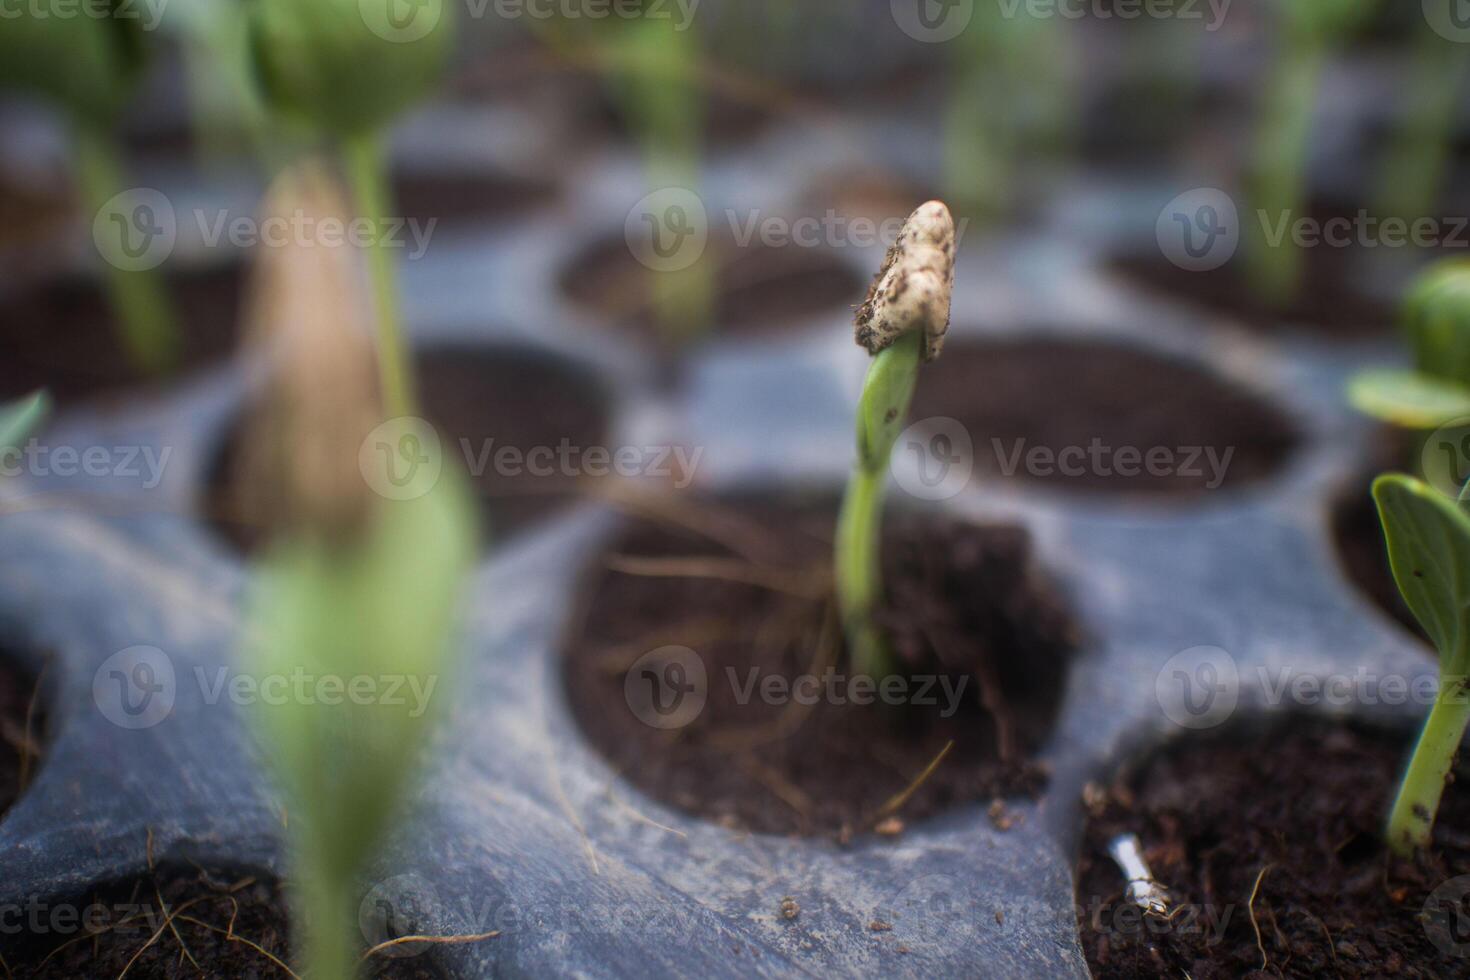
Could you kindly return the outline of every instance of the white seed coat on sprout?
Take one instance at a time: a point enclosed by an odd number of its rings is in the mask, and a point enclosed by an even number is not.
[[[929,201],[915,210],[905,222],[855,317],[855,341],[875,355],[912,330],[923,331],[923,359],[930,362],[940,355],[949,324],[954,277],[955,227],[948,207],[940,201]]]

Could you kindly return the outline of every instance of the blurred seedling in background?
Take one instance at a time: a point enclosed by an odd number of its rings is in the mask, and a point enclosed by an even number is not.
[[[249,40],[255,71],[267,105],[283,130],[314,143],[325,142],[339,154],[352,189],[356,216],[370,221],[375,229],[368,257],[374,293],[383,399],[391,416],[411,415],[416,400],[404,348],[393,257],[383,241],[386,220],[395,213],[388,181],[385,127],[396,115],[428,96],[439,82],[452,49],[455,5],[444,0],[427,0],[426,6],[416,8],[412,25],[431,24],[427,29],[395,37],[401,17],[394,0],[256,0],[249,10]]]
[[[857,410],[857,463],[844,494],[835,541],[835,580],[839,612],[855,672],[876,678],[888,677],[894,670],[892,653],[874,614],[882,599],[881,542],[883,501],[893,447],[904,427],[922,363],[938,358],[948,329],[954,274],[954,222],[947,207],[936,200],[921,205],[907,220],[856,316],[856,341],[873,355]]]
[[[1421,481],[1398,473],[1376,479],[1373,489],[1385,535],[1391,569],[1400,593],[1436,648],[1439,656],[1439,684],[1437,695],[1400,785],[1388,822],[1387,837],[1392,852],[1405,858],[1430,847],[1435,817],[1470,718],[1470,566],[1470,520],[1465,493],[1454,501]]]
[[[1038,18],[1023,9],[1015,15],[1005,15],[1003,5],[981,3],[964,31],[952,42],[951,85],[945,113],[943,154],[945,191],[963,215],[980,220],[998,220],[1014,213],[1019,177],[1039,161],[1060,158],[1071,141],[1074,125],[1068,68],[1073,62],[1068,50],[1067,21],[1060,17]]]
[[[1372,210],[1379,218],[1396,217],[1409,221],[1430,215],[1445,183],[1457,110],[1470,66],[1470,50],[1464,44],[1449,40],[1433,29],[1427,17],[1416,18],[1409,82],[1400,94],[1405,118],[1403,130],[1388,143],[1375,189]]]
[[[30,396],[0,407],[0,451],[17,448],[38,428],[49,411],[49,399],[45,392],[36,392]]]
[[[1429,267],[1411,287],[1401,309],[1402,332],[1412,354],[1412,367],[1405,369],[1370,369],[1359,372],[1349,381],[1349,397],[1355,408],[1382,420],[1407,429],[1427,430],[1470,415],[1470,262],[1455,258]]]
[[[399,677],[427,695],[430,708],[449,690],[454,609],[478,541],[468,494],[458,474],[447,467],[431,490],[411,500],[389,500],[373,493],[359,466],[359,446],[382,419],[372,338],[372,304],[366,299],[358,250],[341,246],[264,249],[257,266],[248,336],[272,368],[264,404],[250,423],[244,491],[253,519],[278,533],[258,565],[248,608],[242,660],[264,676]],[[294,913],[301,975],[317,980],[345,980],[357,974],[359,955],[356,916],[359,879],[399,818],[431,735],[433,714],[411,698],[345,698],[338,702],[262,701],[253,719],[289,803]],[[284,172],[268,195],[266,214],[340,218],[347,213],[330,172],[307,164]]]
[[[159,219],[145,206],[117,209],[115,199],[131,186],[125,178],[113,132],[125,107],[138,89],[148,61],[148,35],[140,18],[120,16],[123,0],[108,1],[109,16],[81,16],[66,0],[37,0],[3,19],[0,31],[0,87],[12,87],[36,93],[56,104],[65,114],[74,143],[77,185],[88,214],[118,220],[122,226],[105,228],[105,235],[117,235],[126,256],[137,234],[149,235]],[[126,352],[137,368],[153,374],[167,371],[178,361],[180,340],[173,312],[154,269],[125,269],[115,256],[104,267],[106,287]]]
[[[672,17],[638,16],[591,20],[584,18],[559,18],[539,27],[539,34],[563,57],[577,64],[590,63],[600,75],[639,148],[649,191],[672,187],[699,190],[706,106],[703,52],[694,22],[682,24]],[[715,287],[714,264],[707,255],[683,267],[649,272],[654,315],[660,332],[672,348],[683,346],[704,336],[712,326]]]
[[[1302,216],[1306,202],[1312,127],[1327,61],[1344,39],[1370,16],[1379,0],[1281,0],[1276,4],[1278,49],[1263,88],[1265,102],[1255,137],[1252,159],[1246,177],[1251,216],[1246,222],[1249,235],[1243,236],[1249,281],[1258,294],[1272,303],[1285,303],[1301,285],[1303,260],[1300,247],[1291,239],[1289,224]],[[1277,228],[1283,231],[1279,241],[1275,240]]]

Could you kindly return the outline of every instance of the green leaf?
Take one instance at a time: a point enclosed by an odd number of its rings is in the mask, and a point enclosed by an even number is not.
[[[121,0],[110,0],[90,12],[64,0],[36,0],[0,20],[0,88],[13,87],[31,91],[54,101],[73,115],[99,125],[112,122],[127,103],[141,79],[146,62],[146,41],[152,24],[149,11],[140,4],[127,17]]]
[[[1390,563],[1398,589],[1440,653],[1441,676],[1462,675],[1469,667],[1466,655],[1470,638],[1470,516],[1458,505],[1422,481],[1398,473],[1379,477],[1372,486],[1384,531]]]
[[[1402,327],[1414,356],[1415,365],[1421,373],[1462,385],[1470,385],[1470,263],[1462,259],[1452,259],[1437,263],[1421,274],[1410,289],[1403,304]]]
[[[245,658],[247,672],[265,677],[339,678],[348,686],[357,678],[375,679],[375,697],[328,702],[320,697],[260,700],[255,717],[292,801],[293,822],[304,859],[321,874],[340,880],[357,873],[393,821],[429,738],[433,709],[449,695],[453,614],[462,584],[478,543],[467,493],[447,473],[431,493],[413,500],[380,502],[365,537],[348,547],[310,538],[288,543],[265,561],[256,584]]]
[[[1349,380],[1348,397],[1354,407],[1368,415],[1406,428],[1433,429],[1448,421],[1470,415],[1470,388],[1411,370],[1371,369],[1359,372]]]
[[[0,408],[0,450],[15,448],[37,427],[49,410],[50,404],[49,398],[44,391],[39,391],[21,400]]]
[[[455,5],[449,0],[423,0],[410,4],[397,0],[256,0],[250,6],[250,54],[267,102],[283,116],[335,137],[361,136],[385,126],[395,115],[427,96],[439,82],[453,42]]]

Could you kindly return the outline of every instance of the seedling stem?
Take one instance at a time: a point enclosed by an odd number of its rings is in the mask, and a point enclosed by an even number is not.
[[[859,406],[857,432],[858,458],[856,468],[849,482],[840,513],[836,544],[836,582],[841,616],[856,672],[874,677],[887,677],[893,670],[892,656],[883,635],[871,618],[881,595],[881,521],[890,454],[906,419],[921,362],[923,337],[920,332],[909,332],[871,361]]]
[[[107,261],[105,268],[107,289],[129,356],[137,367],[151,374],[164,373],[175,364],[178,354],[178,336],[170,306],[152,270],[127,270]],[[89,212],[97,215],[128,184],[124,181],[112,141],[92,123],[79,120],[74,127],[78,182]]]
[[[398,292],[393,257],[382,241],[382,231],[390,208],[385,156],[381,138],[374,132],[344,139],[342,150],[356,213],[371,223],[373,231],[367,254],[369,274],[372,281],[379,343],[379,366],[384,402],[390,418],[411,414],[416,401],[411,374],[408,370],[398,306]]]

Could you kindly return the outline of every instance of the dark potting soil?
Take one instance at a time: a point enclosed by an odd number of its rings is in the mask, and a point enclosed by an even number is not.
[[[556,196],[556,184],[549,179],[498,172],[464,173],[403,173],[394,179],[395,206],[399,214],[414,222],[430,236],[439,230],[515,218],[546,204]]]
[[[1007,819],[998,798],[1035,795],[1047,779],[1033,755],[1048,735],[1059,705],[1076,632],[1059,599],[1034,562],[1027,533],[1013,526],[970,526],[930,515],[891,517],[882,545],[887,594],[879,616],[901,666],[886,698],[855,682],[831,603],[830,565],[835,508],[804,503],[746,503],[674,505],[659,517],[646,510],[603,556],[605,563],[592,571],[564,660],[565,690],[576,719],[621,775],[657,800],[731,828],[772,834],[850,836],[878,828],[881,833],[956,805],[992,801],[997,821]],[[790,684],[789,694],[765,686]]]
[[[35,679],[0,657],[0,817],[18,800],[34,777],[41,760],[41,749],[45,728],[44,711],[37,694]]]
[[[610,394],[595,376],[550,357],[507,348],[450,346],[427,349],[414,358],[422,413],[436,427],[446,459],[469,476],[471,489],[482,504],[484,529],[491,540],[500,543],[573,503],[586,490],[588,478],[600,475],[608,466],[587,452],[608,445]],[[241,440],[247,427],[236,426],[210,475],[206,502],[213,525],[228,541],[247,554],[263,544],[271,529],[242,524],[235,489],[242,478]],[[508,448],[518,451],[514,456],[500,456]]]
[[[806,317],[857,306],[864,296],[867,281],[827,249],[799,247],[770,247],[755,239],[744,247],[713,234],[696,265],[708,269],[713,281],[712,328],[722,334],[757,335],[779,331]],[[687,276],[691,273],[656,273],[638,262],[621,234],[597,241],[574,258],[561,277],[562,288],[574,302],[604,317],[607,324],[663,346],[665,332],[654,306],[654,276]],[[698,325],[679,324],[677,328],[699,334]]]
[[[1196,495],[1217,489],[1240,487],[1271,476],[1299,442],[1294,425],[1270,403],[1196,366],[1126,345],[1043,339],[951,342],[938,360],[924,367],[909,416],[916,422],[939,418],[955,419],[969,434],[979,478],[1034,480],[1078,490],[1125,494]],[[961,450],[950,433],[945,454]]]
[[[98,888],[71,900],[40,905],[33,925],[30,911],[22,910],[24,933],[0,936],[0,950],[12,976],[38,980],[71,980],[125,976],[144,980],[290,980],[290,919],[281,885],[270,879],[241,874],[212,874],[195,868],[161,871],[144,879]],[[363,967],[363,975],[391,980],[435,980],[442,976],[423,955],[391,957],[379,952]]]
[[[1396,586],[1389,564],[1382,526],[1369,487],[1370,479],[1364,479],[1355,491],[1342,499],[1332,512],[1332,530],[1342,566],[1350,581],[1361,590],[1383,611],[1413,633],[1427,638]]]
[[[1116,258],[1109,265],[1115,272],[1147,290],[1199,307],[1208,314],[1227,318],[1253,330],[1275,332],[1288,327],[1339,337],[1361,337],[1385,333],[1392,328],[1396,318],[1393,306],[1364,288],[1362,247],[1302,247],[1302,279],[1293,295],[1278,303],[1262,296],[1249,280],[1243,250],[1248,246],[1243,241],[1239,252],[1217,269],[1206,271],[1188,271],[1173,264],[1158,247]],[[1356,210],[1313,206],[1305,214],[1321,228],[1332,219],[1355,220]],[[1244,221],[1248,214],[1242,208],[1241,217]]]
[[[1235,728],[1181,741],[1121,775],[1111,787],[1088,793],[1090,810],[1079,867],[1077,902],[1082,944],[1098,978],[1377,977],[1462,977],[1470,948],[1464,926],[1470,877],[1445,885],[1470,871],[1470,795],[1458,785],[1448,786],[1436,824],[1434,854],[1416,863],[1389,860],[1379,838],[1412,737],[1397,733],[1296,716],[1246,734]],[[1174,921],[1144,920],[1125,897],[1121,873],[1106,852],[1107,843],[1123,832],[1137,834],[1154,878],[1169,890],[1175,911]]]
[[[1388,560],[1383,530],[1371,491],[1372,482],[1378,474],[1389,472],[1413,472],[1417,470],[1421,438],[1414,433],[1382,425],[1370,448],[1371,463],[1343,489],[1330,514],[1332,535],[1342,569],[1348,580],[1385,613],[1416,635],[1427,638],[1396,586]]]
[[[155,379],[134,365],[120,336],[101,279],[67,278],[41,283],[0,298],[0,327],[6,335],[6,355],[0,359],[0,401],[15,399],[43,387],[63,406],[119,392]],[[228,358],[235,345],[243,278],[243,264],[229,264],[211,268],[175,272],[164,277],[165,289],[174,302],[180,328],[179,373]]]

